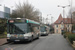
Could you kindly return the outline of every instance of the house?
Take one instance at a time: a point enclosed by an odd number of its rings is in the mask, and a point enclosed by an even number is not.
[[[58,18],[54,23],[54,32],[60,34],[61,34],[63,30],[70,32],[71,32],[72,28],[72,23],[75,23],[73,20],[71,23],[71,18],[63,18],[61,14],[60,14]]]

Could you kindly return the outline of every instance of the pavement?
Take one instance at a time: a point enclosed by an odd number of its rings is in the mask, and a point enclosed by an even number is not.
[[[7,43],[7,42],[6,38],[1,38],[0,41],[0,46],[6,43]]]
[[[12,43],[14,42],[10,43],[0,46],[0,50],[10,50],[8,49],[13,50],[75,50],[68,42],[62,35],[58,34],[51,34],[47,36],[42,36],[38,39],[37,39],[32,42],[28,42],[20,43],[22,42],[18,43]]]

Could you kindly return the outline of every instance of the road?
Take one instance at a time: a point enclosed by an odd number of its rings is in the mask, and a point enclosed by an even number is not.
[[[74,50],[74,48],[72,48],[72,47],[64,37],[63,39],[63,36],[59,34],[51,34],[47,36],[43,36],[39,38],[41,39],[37,39],[32,42],[26,43],[28,42],[22,43],[10,43],[0,46],[0,50]]]

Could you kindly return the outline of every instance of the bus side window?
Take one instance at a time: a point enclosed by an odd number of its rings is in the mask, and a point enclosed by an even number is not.
[[[28,24],[28,32],[33,32],[33,30],[30,24]]]

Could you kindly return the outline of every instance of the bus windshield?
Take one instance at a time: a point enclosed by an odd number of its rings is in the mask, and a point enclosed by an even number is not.
[[[12,34],[22,34],[27,33],[27,24],[25,23],[15,23],[11,24],[12,23],[8,24],[8,28],[9,26],[8,31],[8,32]]]
[[[47,31],[46,30],[46,29],[43,25],[41,28],[40,26],[40,31],[43,32]]]

